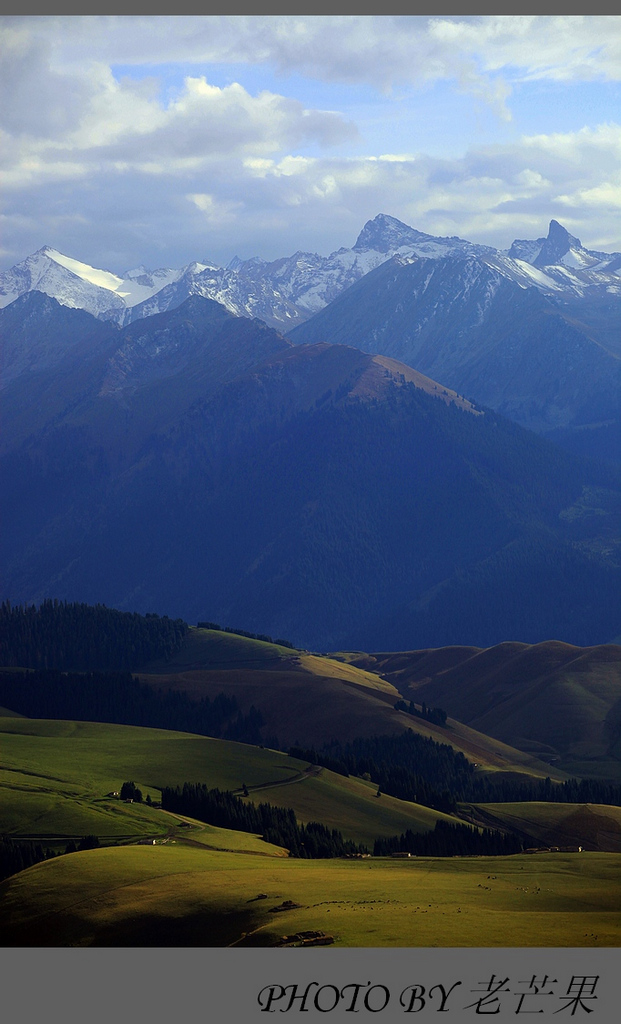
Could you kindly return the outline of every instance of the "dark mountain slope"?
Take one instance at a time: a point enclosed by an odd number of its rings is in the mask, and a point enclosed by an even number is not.
[[[0,335],[2,350],[2,434],[0,438],[0,451],[6,452],[29,436],[38,433],[47,423],[79,405],[86,395],[95,396],[98,390],[96,367],[102,366],[118,344],[119,332],[114,325],[100,321],[85,311],[60,305],[56,300],[38,291],[32,291],[25,294],[0,311]]]
[[[290,335],[296,343],[312,343],[325,339],[392,356],[529,428],[543,433],[564,428],[563,441],[577,428],[586,424],[598,429],[604,421],[621,421],[621,360],[617,351],[621,310],[618,298],[605,304],[558,302],[531,287],[526,288],[504,276],[503,267],[495,268],[492,261],[470,255],[464,259],[427,260],[395,257],[364,277]],[[599,454],[599,434],[595,431],[589,453]],[[585,323],[578,317],[585,311]]]
[[[113,433],[125,458],[154,429],[161,429],[165,422],[173,422],[200,395],[205,395],[273,353],[291,347],[291,343],[261,321],[234,316],[218,303],[195,295],[179,307],[131,325],[121,330],[80,310],[70,310],[38,292],[30,292],[0,312],[0,327],[13,351],[21,342],[38,369],[27,368],[8,383],[2,395],[4,414],[2,451],[14,449],[29,434],[35,435],[62,422],[65,427],[104,437],[109,446]],[[50,344],[50,339],[63,338],[62,348]],[[163,382],[164,398],[159,402],[158,382]]]
[[[0,310],[0,333],[2,374],[0,384],[3,388],[23,374],[31,375],[43,371],[48,371],[76,351],[84,353],[92,352],[114,339],[119,333],[113,325],[100,321],[83,310],[60,305],[56,300],[39,291],[30,291],[21,296],[8,306]]]
[[[143,612],[156,607],[171,615],[234,624],[318,648],[359,647],[419,647],[448,642],[487,644],[511,636],[530,641],[550,636],[596,643],[617,634],[621,617],[618,557],[613,543],[620,484],[608,471],[588,467],[492,413],[481,414],[441,386],[388,359],[337,345],[292,346],[265,326],[231,317],[197,296],[177,310],[133,325],[118,334],[127,358],[97,365],[89,395],[10,453],[0,468],[4,481],[3,592],[13,600],[39,600],[47,596],[92,601]],[[122,386],[101,387],[112,363],[123,368]],[[604,511],[591,510],[584,489],[608,495]],[[515,552],[527,552],[524,579],[515,576]],[[164,340],[179,342],[174,360]],[[395,631],[406,638],[393,644]]]
[[[11,556],[20,559],[36,535],[84,501],[105,504],[106,489],[117,475],[132,465],[146,440],[155,432],[167,429],[189,408],[197,396],[209,393],[268,355],[291,347],[291,343],[261,322],[236,317],[212,300],[192,296],[183,306],[120,330],[82,312],[68,309],[34,291],[1,311],[8,319],[20,303],[26,323],[31,323],[42,302],[46,304],[45,322],[53,337],[71,329],[74,315],[95,332],[77,330],[75,342],[44,371],[22,373],[3,390],[2,478],[6,485],[2,492],[3,539]],[[45,348],[46,334],[38,327],[32,334],[31,348]]]
[[[578,644],[604,643],[618,634],[617,624],[621,610],[619,592],[618,542],[615,563],[591,554],[587,546],[556,542],[549,536],[532,533],[506,545],[488,558],[466,568],[460,567],[443,581],[366,628],[351,635],[351,646],[359,648],[364,638],[373,649],[382,638],[392,647],[402,646],[409,637],[424,637],[430,645],[464,644],[471,639],[482,645],[494,644],[515,636],[533,643],[551,637]]]

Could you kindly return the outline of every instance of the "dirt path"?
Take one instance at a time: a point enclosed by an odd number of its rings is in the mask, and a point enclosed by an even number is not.
[[[309,767],[287,778],[246,787],[249,794],[256,792],[270,789],[301,782],[307,779],[321,775],[323,768],[318,765],[310,765]],[[231,792],[235,795],[243,794],[243,789],[239,788]]]

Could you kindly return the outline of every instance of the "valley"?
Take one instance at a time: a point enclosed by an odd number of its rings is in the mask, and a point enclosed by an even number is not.
[[[417,680],[453,672],[485,655],[497,682],[488,690],[492,701],[504,671],[508,686],[515,671],[512,658],[484,651],[451,649],[373,655],[354,652],[325,656],[215,628],[189,627],[166,658],[151,657],[136,678],[152,692],[183,693],[193,701],[228,693],[241,714],[255,707],[265,736],[279,723],[286,744],[314,745],[318,752],[311,760],[259,743],[243,743],[186,732],[93,721],[27,717],[9,705],[0,719],[0,817],[5,844],[44,844],[49,858],[1,881],[0,934],[7,945],[268,946],[328,944],[336,946],[535,946],[618,945],[618,859],[621,855],[621,803],[555,802],[569,775],[558,767],[448,716],[442,726],[393,707]],[[374,777],[340,772],[321,764],[322,756],[338,756],[330,740],[361,742],[365,732],[370,742],[380,733],[419,737],[466,757],[474,766],[473,777],[493,785],[548,785],[553,789],[545,801],[514,796],[509,800],[460,800],[450,814],[379,789]],[[265,802],[292,812],[301,825],[318,822],[371,852],[363,855],[308,861],[253,833],[210,823],[165,808],[166,789],[187,783],[230,792],[248,807]],[[374,842],[406,834],[423,837],[460,824],[520,839],[522,851],[508,856],[373,856]],[[589,665],[606,666],[608,693],[621,683],[614,651],[565,651],[551,645],[546,657],[532,654],[529,661],[560,673],[582,656]],[[56,655],[53,634],[42,631],[38,643],[42,657],[75,659],[70,646]],[[128,778],[142,791],[140,803],[121,800],[118,792]],[[596,738],[586,722],[581,748],[597,756]],[[95,848],[63,853],[81,837],[93,836]],[[141,620],[121,616],[115,629],[139,629]],[[0,692],[16,674],[8,665],[0,670]],[[148,627],[154,644],[157,628],[171,633],[164,619]],[[509,645],[513,657],[530,653],[526,645]],[[24,696],[32,670],[18,672]],[[614,778],[609,761],[600,763],[600,776]],[[78,612],[56,606],[55,621]],[[56,673],[56,688],[76,675]],[[82,676],[90,686],[107,675]],[[102,624],[112,614],[101,608]]]
[[[0,691],[0,932],[4,946],[416,947],[619,946],[621,819],[621,481],[619,473],[619,254],[590,250],[553,219],[546,238],[516,240],[509,250],[426,234],[382,213],[366,224],[351,249],[219,267],[205,259],[176,270],[103,272],[46,246],[0,279],[3,375]]]
[[[272,14],[36,13],[14,4],[1,18],[0,452],[0,1005],[9,1024],[84,1022],[258,1024],[266,1014],[344,1021],[346,1011],[392,1024],[404,1013],[426,1022],[440,1012],[463,1024],[488,1012],[501,1024],[525,1014],[609,1024],[617,1018],[621,914],[621,14]]]

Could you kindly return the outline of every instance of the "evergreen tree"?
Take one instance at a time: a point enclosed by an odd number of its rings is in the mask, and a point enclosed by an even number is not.
[[[132,800],[137,803],[142,802],[142,791],[137,787],[133,781],[128,781],[123,783],[120,792],[120,799],[125,800]]]

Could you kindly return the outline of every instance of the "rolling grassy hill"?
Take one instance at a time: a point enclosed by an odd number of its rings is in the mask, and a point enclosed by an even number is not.
[[[94,723],[0,718],[2,765],[0,772],[0,819],[4,833],[13,838],[23,837],[62,840],[94,833],[104,842],[168,834],[172,816],[143,804],[126,804],[107,794],[119,791],[123,782],[132,779],[145,795],[159,801],[161,787],[183,785],[184,781],[205,783],[210,787],[240,792],[244,782],[250,791],[250,800],[292,808],[301,822],[318,821],[343,832],[344,838],[371,844],[377,835],[389,836],[411,829],[416,832],[432,830],[437,820],[448,817],[432,809],[384,795],[378,801],[375,787],[359,779],[345,778],[323,768],[308,773],[309,764],[276,751],[233,742],[159,730]]]
[[[220,631],[191,628],[178,653],[167,663],[152,663],[139,673],[141,681],[160,688],[184,691],[196,699],[206,696],[212,699],[221,692],[234,697],[244,713],[253,705],[259,709],[264,719],[263,736],[278,738],[280,745],[321,745],[337,736],[344,743],[357,737],[401,732],[409,728],[440,743],[448,743],[480,766],[481,770],[528,773],[540,777],[565,778],[531,753],[524,753],[467,725],[452,719],[442,728],[395,710],[394,705],[401,695],[397,687],[374,671],[334,658],[298,651]]]
[[[298,650],[224,630],[200,628],[190,626],[181,646],[170,658],[151,661],[142,670],[150,673],[187,671],[198,668],[266,668],[273,669],[285,667],[299,654]]]
[[[499,828],[508,827],[519,835],[530,838],[538,845],[547,847],[580,845],[586,850],[599,850],[611,852],[621,852],[621,808],[609,805],[553,803],[532,801],[521,803],[487,803],[472,806],[472,820],[486,827]]]
[[[349,657],[350,662],[378,673],[394,684],[406,698],[442,707],[451,715],[475,729],[531,753],[572,774],[621,779],[621,646],[611,644],[583,648],[555,641],[547,641],[536,645],[508,642],[490,648],[456,647]]]
[[[69,839],[96,834],[105,848],[66,855],[20,872],[0,885],[0,932],[6,945],[125,945],[274,946],[303,931],[325,932],[339,946],[576,946],[621,944],[621,808],[594,804],[494,803],[461,805],[459,813],[479,827],[508,830],[537,846],[584,846],[585,854],[549,853],[531,856],[298,861],[256,835],[216,827],[145,804],[125,803],[113,795],[130,778],[156,803],[162,788],[194,781],[240,794],[246,785],[249,800],[292,809],[300,823],[319,822],[372,849],[374,838],[432,831],[437,821],[457,820],[430,808],[378,793],[376,784],[362,778],[346,777],[274,749],[178,732],[96,722],[30,719],[0,713],[0,831],[9,838],[36,841],[61,850]],[[265,735],[277,732],[286,743],[320,746],[324,741],[411,730],[453,746],[477,765],[477,773],[564,778],[564,773],[534,755],[550,756],[551,739],[566,735],[552,715],[556,699],[566,733],[581,725],[583,746],[569,747],[564,767],[574,752],[591,753],[614,719],[618,647],[582,649],[563,644],[503,644],[493,649],[455,648],[372,655],[356,652],[325,656],[219,630],[191,628],[171,658],[148,663],[138,674],[144,684],[187,691],[193,698],[229,693],[244,713],[254,704],[263,714]],[[509,723],[546,720],[548,741],[536,737],[521,751],[480,730],[477,723],[502,724],[505,713]],[[450,699],[469,722],[449,717],[444,728],[393,708],[400,695],[446,707]],[[520,699],[531,701],[520,718]],[[604,753],[614,762],[614,744]],[[135,845],[148,837],[155,845]]]
[[[274,750],[184,733],[100,723],[0,717],[0,822],[8,837],[36,839],[60,847],[69,839],[96,833],[107,848],[63,856],[21,872],[0,884],[0,932],[5,945],[274,946],[303,931],[324,932],[339,946],[576,946],[621,944],[619,855],[598,852],[486,858],[439,858],[297,861],[254,835],[215,827],[144,804],[127,804],[110,795],[130,778],[156,801],[161,788],[193,781],[239,792],[245,783],[251,800],[293,809],[300,822],[318,821],[371,848],[375,837],[432,830],[437,820],[456,820],[426,807],[376,793],[378,787],[361,779],[339,775]],[[280,706],[283,720],[303,724],[311,702],[317,715],[334,726],[336,708],[357,723],[418,721],[391,708],[397,691],[391,682],[357,665],[216,631],[191,630],[187,642],[166,667],[170,674],[143,672],[142,679],[202,687],[228,680],[240,702],[264,693],[264,708]],[[621,810],[612,807],[534,804],[476,804],[463,809],[476,825],[513,830],[546,845],[579,843],[591,849],[621,850]],[[450,719],[446,730],[420,722],[420,730],[481,754],[481,770],[531,771],[535,761],[475,731]],[[156,838],[156,845],[134,845],[145,837]]]
[[[302,861],[168,845],[152,847],[124,847],[75,853],[28,869],[0,885],[0,930],[7,945],[64,946],[271,946],[283,944],[283,938],[307,930],[327,933],[338,947],[421,946],[475,947],[618,946],[621,942],[621,889],[618,854],[594,854],[399,860],[393,859]]]

